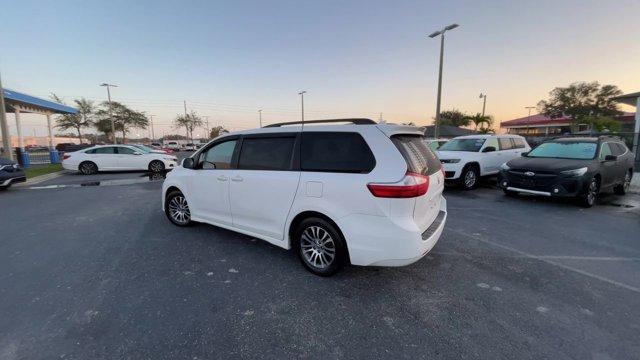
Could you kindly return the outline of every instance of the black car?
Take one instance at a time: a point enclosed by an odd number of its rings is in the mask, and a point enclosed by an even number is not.
[[[4,158],[0,158],[0,190],[4,190],[10,186],[14,183],[25,182],[26,178],[24,171],[20,168],[18,164],[9,160]]]
[[[609,136],[598,137],[570,137],[558,138],[541,144],[520,158],[514,159],[502,165],[498,181],[499,185],[508,196],[523,193],[546,196],[576,198],[580,200],[581,204],[587,207],[593,206],[599,192],[606,189],[613,189],[616,194],[624,195],[628,190],[633,175],[634,155],[620,138]]]

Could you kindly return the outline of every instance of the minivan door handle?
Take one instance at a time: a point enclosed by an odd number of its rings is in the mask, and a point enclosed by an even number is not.
[[[228,179],[228,177],[224,175],[221,175],[216,178],[220,181],[227,181]]]
[[[243,180],[244,179],[240,176],[237,176],[230,179],[233,181],[236,182],[242,182]]]

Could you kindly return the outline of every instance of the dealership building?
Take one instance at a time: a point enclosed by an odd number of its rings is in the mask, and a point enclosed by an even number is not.
[[[571,133],[571,119],[567,116],[556,118],[550,118],[541,114],[533,115],[501,122],[500,127],[506,131],[506,133],[532,137],[541,136],[558,135]],[[622,115],[613,117],[621,123],[621,127],[620,132],[634,132],[635,113],[623,113]],[[578,131],[586,131],[590,130],[588,124],[577,124]]]

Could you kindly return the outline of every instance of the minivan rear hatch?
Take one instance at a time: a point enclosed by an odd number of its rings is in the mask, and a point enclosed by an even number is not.
[[[404,158],[407,164],[407,171],[429,177],[429,184],[427,193],[414,199],[415,201],[413,216],[414,220],[420,229],[424,230],[428,228],[438,215],[440,209],[441,195],[444,188],[444,176],[441,170],[441,164],[438,158],[425,142],[421,132],[417,133],[397,133],[390,136],[392,141]]]

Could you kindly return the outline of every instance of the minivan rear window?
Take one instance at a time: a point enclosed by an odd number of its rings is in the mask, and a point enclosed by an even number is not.
[[[439,160],[432,150],[427,146],[422,136],[418,135],[394,135],[391,139],[402,155],[407,163],[408,171],[425,175],[430,175],[440,170],[441,164]]]
[[[357,133],[339,132],[305,132],[302,134],[301,167],[302,171],[336,172],[357,173],[368,173],[374,168],[376,163],[374,156],[369,147],[361,135]]]

